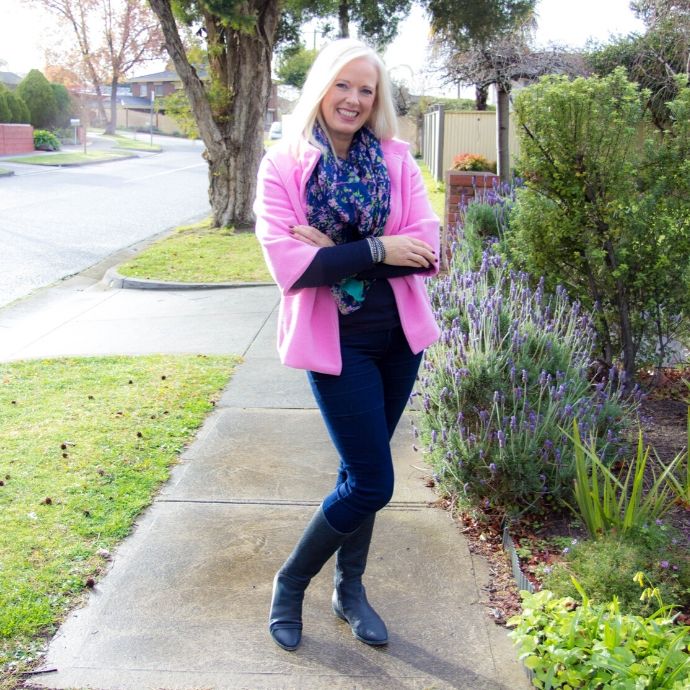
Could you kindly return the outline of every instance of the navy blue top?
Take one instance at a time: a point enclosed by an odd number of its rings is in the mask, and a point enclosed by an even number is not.
[[[398,277],[427,271],[427,268],[419,267],[395,266],[373,262],[369,245],[365,238],[330,247],[323,247],[319,249],[311,263],[292,287],[297,288],[328,286],[348,277],[371,280],[372,283],[360,308],[349,314],[339,314],[340,330],[341,334],[363,332],[377,330],[386,330],[401,325],[393,292],[386,278]]]

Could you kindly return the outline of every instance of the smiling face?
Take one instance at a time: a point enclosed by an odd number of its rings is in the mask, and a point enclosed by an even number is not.
[[[343,67],[321,101],[320,112],[338,156],[346,157],[354,134],[366,123],[370,116],[376,100],[376,91],[378,83],[378,73],[376,68],[366,57],[353,60]]]

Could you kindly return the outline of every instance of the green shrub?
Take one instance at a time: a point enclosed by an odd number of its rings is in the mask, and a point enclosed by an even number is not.
[[[36,129],[33,133],[35,150],[55,151],[60,149],[60,141],[51,131]]]
[[[665,527],[654,524],[637,531],[626,538],[613,534],[604,535],[598,539],[576,542],[567,548],[563,560],[544,572],[542,580],[544,588],[550,590],[558,597],[577,597],[577,592],[571,578],[578,580],[594,603],[602,604],[617,596],[622,610],[626,613],[649,616],[655,609],[655,604],[647,600],[641,602],[639,588],[633,582],[634,575],[640,571],[648,574],[658,587],[665,602],[684,607],[690,606],[690,567],[687,554],[680,544],[684,539]]]
[[[10,123],[12,120],[12,114],[10,110],[8,102],[7,97],[8,92],[0,88],[0,123]]]
[[[28,124],[30,121],[30,114],[28,108],[22,99],[14,93],[8,91],[6,95],[8,104],[12,118],[13,123]]]
[[[672,690],[687,690],[690,677],[690,659],[688,652],[690,628],[675,625],[672,617],[662,608],[647,618],[622,614],[616,598],[605,604],[591,604],[583,588],[576,584],[582,598],[580,605],[571,597],[557,598],[549,589],[533,594],[521,591],[523,612],[507,621],[516,629],[508,633],[520,650],[520,657],[526,667],[534,671],[533,686],[544,689],[633,690],[652,688]],[[658,592],[648,586],[641,595],[646,598],[657,598]],[[634,578],[642,587],[646,582],[639,572]]]
[[[463,216],[463,225],[464,229],[481,238],[499,237],[499,226],[495,206],[491,204],[478,202],[468,204]]]
[[[439,342],[426,352],[419,388],[422,399],[421,421],[423,440],[440,485],[452,494],[514,512],[542,509],[545,501],[560,502],[571,498],[574,467],[572,446],[562,429],[571,427],[574,419],[578,419],[580,432],[594,437],[603,456],[610,462],[622,444],[620,433],[628,407],[617,384],[617,371],[609,371],[610,383],[590,384],[588,373],[595,338],[590,319],[576,304],[571,304],[562,290],[552,298],[546,297],[542,283],[534,290],[527,274],[514,274],[506,263],[492,251],[485,252],[479,269],[472,270],[471,257],[461,237],[453,244],[450,271],[431,284],[431,301],[442,332]]]
[[[54,94],[56,105],[56,112],[54,120],[52,124],[52,129],[61,128],[69,127],[69,122],[72,111],[72,105],[69,93],[65,86],[61,84],[51,83],[50,86]]]
[[[32,69],[17,86],[16,93],[26,104],[30,113],[30,123],[36,128],[49,128],[54,125],[59,110],[54,91],[46,78],[39,70]]]
[[[652,139],[645,105],[648,95],[627,79],[622,68],[603,78],[546,77],[516,95],[515,112],[519,126],[521,147],[518,165],[527,182],[519,192],[511,222],[511,254],[525,270],[545,277],[547,290],[562,284],[586,309],[593,311],[603,358],[610,363],[621,353],[626,372],[632,376],[646,341],[658,342],[661,357],[680,315],[690,309],[690,162],[690,89],[683,89],[670,108],[675,117],[668,132]]]

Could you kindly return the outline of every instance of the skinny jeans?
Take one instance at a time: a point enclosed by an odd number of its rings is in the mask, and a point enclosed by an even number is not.
[[[335,530],[347,533],[354,531],[368,516],[384,507],[393,495],[394,475],[390,441],[410,396],[423,353],[412,354],[401,326],[387,330],[341,335],[342,372],[337,376],[311,371],[307,373],[314,395],[331,438],[340,456],[340,465],[335,489],[324,499],[322,506],[326,519]]]

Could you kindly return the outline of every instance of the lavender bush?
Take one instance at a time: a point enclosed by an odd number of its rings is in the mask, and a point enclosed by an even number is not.
[[[427,352],[420,381],[422,439],[440,484],[452,493],[464,495],[473,501],[514,512],[535,510],[546,500],[557,502],[571,498],[574,469],[572,445],[562,429],[572,430],[573,420],[577,419],[582,437],[595,437],[601,457],[611,460],[622,444],[621,431],[630,404],[624,402],[617,370],[608,371],[602,382],[591,384],[588,372],[595,337],[591,319],[560,290],[550,299],[544,293],[542,282],[533,290],[525,273],[514,273],[493,249],[486,250],[476,271],[472,267],[472,258],[462,235],[454,241],[451,270],[431,285],[431,299],[442,333],[439,343]]]

